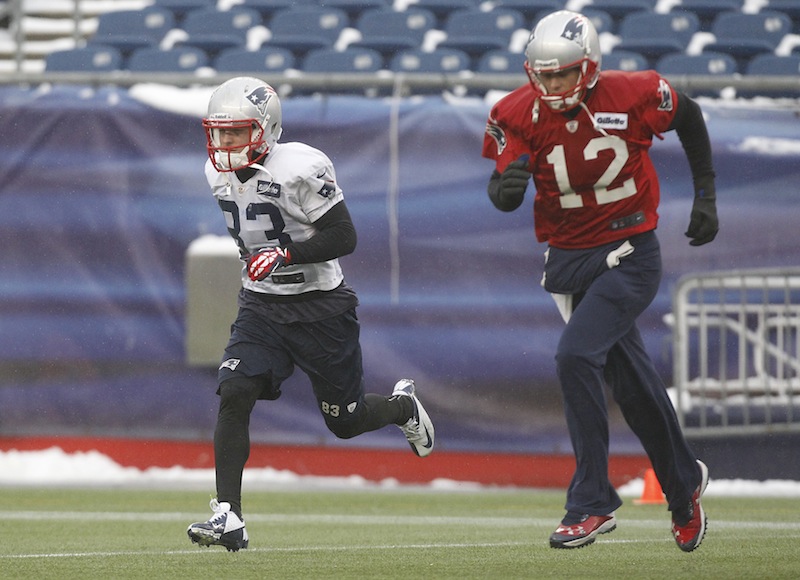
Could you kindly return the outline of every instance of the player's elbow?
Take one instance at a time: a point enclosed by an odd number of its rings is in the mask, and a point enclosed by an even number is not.
[[[350,254],[354,252],[357,246],[357,233],[352,223],[342,232],[342,255]]]

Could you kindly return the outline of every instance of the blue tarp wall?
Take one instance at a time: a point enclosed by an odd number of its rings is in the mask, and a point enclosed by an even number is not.
[[[0,97],[0,434],[71,434],[210,439],[216,414],[215,369],[189,368],[184,361],[184,254],[191,241],[206,233],[225,235],[224,221],[204,182],[205,141],[196,111],[173,112],[141,102],[125,90],[54,87],[50,91],[3,88]],[[437,425],[438,445],[444,449],[568,452],[552,357],[562,324],[551,299],[539,286],[544,247],[534,241],[530,194],[523,208],[507,215],[492,208],[484,189],[493,164],[479,157],[488,104],[478,99],[452,103],[436,97],[395,102],[354,97],[288,99],[284,104],[284,141],[303,141],[322,149],[332,158],[360,237],[356,253],[343,259],[346,276],[359,293],[365,368],[369,390],[388,393],[397,377],[413,376]],[[686,160],[674,133],[655,143],[651,153],[662,177],[661,238],[665,275],[660,294],[640,322],[648,348],[670,384],[669,329],[661,318],[670,311],[670,291],[679,276],[697,271],[799,264],[800,119],[790,108],[701,101],[715,150],[721,231],[715,243],[694,249],[684,236],[693,193]],[[297,371],[278,402],[259,404],[251,426],[254,441],[337,445],[316,410],[306,378]],[[389,428],[358,438],[361,446],[405,446],[398,431]],[[614,450],[639,451],[612,408]]]

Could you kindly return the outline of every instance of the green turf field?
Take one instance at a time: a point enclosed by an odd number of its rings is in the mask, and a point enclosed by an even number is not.
[[[800,578],[800,525],[797,498],[706,498],[703,504],[710,518],[705,542],[693,553],[681,553],[671,538],[669,516],[663,505],[635,505],[630,498],[618,512],[618,530],[600,537],[595,544],[576,550],[555,550],[548,547],[547,538],[562,515],[563,492],[532,490],[497,491],[359,490],[258,491],[246,493],[245,517],[250,538],[250,549],[231,554],[220,547],[202,548],[191,544],[184,531],[190,522],[209,518],[209,493],[195,491],[123,489],[3,488],[3,529],[0,541],[0,579],[113,579],[130,578],[167,579],[326,578],[480,578],[495,579],[518,578],[653,578],[686,579],[737,578]]]

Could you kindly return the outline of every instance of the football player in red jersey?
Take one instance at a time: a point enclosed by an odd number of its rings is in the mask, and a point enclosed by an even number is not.
[[[616,528],[615,510],[623,503],[608,478],[608,417],[603,385],[607,383],[629,426],[641,441],[668,500],[673,534],[680,549],[689,552],[702,542],[707,520],[699,501],[708,479],[708,468],[695,458],[682,433],[664,384],[645,349],[635,321],[656,296],[661,276],[660,246],[655,233],[658,219],[659,181],[648,152],[654,137],[675,129],[688,159],[695,190],[687,236],[694,247],[713,241],[718,231],[714,177],[710,141],[700,107],[654,71],[629,72],[600,70],[601,58],[597,32],[585,15],[563,10],[544,17],[535,27],[527,43],[525,69],[531,81],[502,98],[490,111],[482,155],[497,162],[487,188],[491,202],[501,211],[513,211],[521,205],[531,176],[536,190],[533,209],[537,239],[548,244],[542,285],[554,298],[567,324],[557,346],[556,363],[567,422],[577,465],[567,493],[566,514],[549,541],[554,548],[577,548],[592,543],[598,535]]]

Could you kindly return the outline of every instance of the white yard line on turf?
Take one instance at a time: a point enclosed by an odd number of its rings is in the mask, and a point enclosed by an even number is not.
[[[433,525],[450,525],[493,527],[547,527],[553,524],[553,518],[489,517],[413,516],[370,515],[317,514],[254,514],[246,515],[246,522],[306,524],[369,525],[406,525],[410,526]],[[105,512],[39,511],[4,511],[3,519],[24,520],[135,521],[189,521],[197,517],[197,513],[187,513]],[[717,520],[713,516],[709,519],[715,528],[762,529],[800,531],[800,522],[752,522]],[[670,523],[666,512],[663,519],[629,519],[622,517],[618,518],[625,527],[642,528],[660,528]]]

